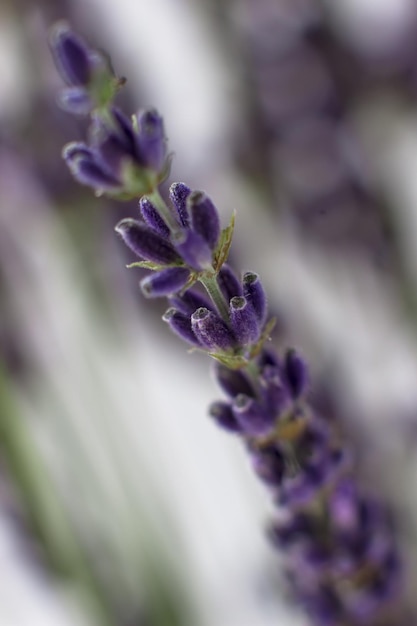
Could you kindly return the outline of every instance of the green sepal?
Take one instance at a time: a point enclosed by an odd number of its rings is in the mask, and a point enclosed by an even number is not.
[[[208,355],[215,359],[230,369],[240,369],[246,367],[249,361],[243,356],[239,355],[229,355],[225,353],[220,353],[208,352]]]
[[[165,160],[162,170],[158,173],[157,178],[157,183],[158,185],[165,181],[169,176],[171,172],[171,168],[174,155],[174,153],[173,152],[168,154]]]
[[[139,167],[130,160],[129,157],[123,163],[121,179],[122,178],[121,190],[112,192],[103,192],[108,196],[119,201],[127,201],[138,198],[152,193],[158,185],[158,178],[157,173],[151,170]]]
[[[154,271],[158,271],[169,268],[174,267],[184,267],[184,263],[182,262],[166,264],[160,264],[150,261],[137,261],[125,266],[129,269],[137,267]]]
[[[220,270],[222,266],[226,261],[228,257],[233,237],[235,222],[236,211],[233,211],[229,225],[221,231],[219,242],[213,255],[213,267],[216,273]]]
[[[199,280],[200,274],[201,273],[195,272],[191,272],[189,277],[186,283],[183,288],[179,291],[179,295],[182,295]]]
[[[99,55],[101,66],[96,68],[96,70],[88,87],[89,94],[95,104],[95,107],[98,112],[105,114],[121,87],[126,83],[126,79],[115,76],[114,72],[112,68],[110,57],[101,52]]]

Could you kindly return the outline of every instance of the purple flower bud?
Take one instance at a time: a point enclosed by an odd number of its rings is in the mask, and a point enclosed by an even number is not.
[[[281,363],[279,358],[277,354],[274,350],[267,348],[263,348],[261,353],[258,359],[258,364],[261,370],[264,366],[270,365],[276,367],[281,368]]]
[[[97,155],[99,162],[111,173],[115,176],[121,177],[123,173],[123,169],[126,163],[132,163],[136,158],[135,146],[131,139],[125,130],[125,126],[121,124],[122,114],[113,108],[114,115],[113,119],[114,123],[111,127],[98,116],[93,116],[93,123],[90,128],[90,138],[92,147]],[[124,120],[128,125],[128,119]]]
[[[52,29],[50,41],[53,54],[57,67],[62,77],[69,85],[78,86],[87,86],[91,79],[91,63],[89,53],[89,49],[83,40],[70,29],[68,23],[60,22]]]
[[[278,417],[290,407],[290,397],[288,391],[282,381],[279,370],[276,366],[266,365],[263,369],[259,379],[264,403],[272,413]]]
[[[223,263],[223,265],[218,273],[218,284],[225,298],[228,302],[235,296],[242,296],[243,294],[242,287],[240,282],[235,273],[229,265]]]
[[[327,585],[323,585],[313,590],[311,590],[303,594],[302,601],[309,615],[314,623],[323,626],[333,626],[337,624],[345,623],[346,617],[338,595],[332,587]]]
[[[284,359],[284,376],[294,398],[296,399],[300,397],[306,389],[308,382],[308,375],[307,368],[304,362],[294,350],[290,348],[287,352]]]
[[[252,451],[251,456],[254,470],[260,479],[267,484],[274,487],[278,487],[281,484],[285,469],[285,462],[282,453],[274,446],[269,446],[268,448]]]
[[[142,280],[140,283],[141,288],[144,295],[149,298],[164,296],[169,295],[178,291],[186,284],[189,276],[189,269],[182,267],[171,267],[151,274]]]
[[[255,399],[240,393],[235,399],[232,406],[234,415],[236,419],[246,434],[255,436],[262,435],[266,435],[274,426],[275,420],[274,415],[269,412],[258,402]]]
[[[353,481],[346,478],[338,483],[329,498],[329,511],[332,525],[334,525],[338,531],[347,532],[355,532],[358,528],[360,522],[359,515],[359,504],[357,490]]]
[[[144,195],[139,202],[139,206],[141,214],[144,220],[148,226],[163,238],[168,239],[170,234],[170,230],[160,215],[155,207],[149,199]]]
[[[190,317],[182,313],[171,307],[167,310],[163,316],[163,321],[167,322],[173,332],[182,339],[196,347],[202,348],[192,329]]]
[[[93,107],[93,102],[87,91],[81,87],[69,87],[62,90],[58,95],[58,105],[64,110],[75,115],[79,115],[83,116],[89,114]]]
[[[93,151],[85,143],[81,142],[72,142],[63,147],[62,155],[67,164],[74,159],[78,157],[85,157],[94,158]]]
[[[288,519],[276,521],[268,527],[267,532],[269,538],[273,546],[279,549],[285,548],[289,548],[293,545],[299,542],[305,543],[308,540],[313,539],[317,531],[317,522],[315,522],[314,517],[304,512],[298,512],[292,515]]]
[[[257,318],[253,308],[243,296],[235,296],[230,301],[230,320],[232,329],[238,342],[242,346],[255,342],[259,339],[260,331]]]
[[[243,277],[243,294],[254,309],[260,325],[262,326],[266,320],[267,312],[267,302],[265,292],[258,275],[252,272],[246,272]]]
[[[253,397],[255,396],[255,392],[251,383],[247,375],[242,370],[232,370],[221,363],[216,361],[214,364],[214,374],[218,383],[223,391],[232,398],[235,398],[237,395],[242,394]]]
[[[212,257],[212,252],[204,239],[197,233],[191,230],[183,230],[173,235],[173,243],[179,254],[187,265],[198,271],[209,268],[211,267]]]
[[[201,344],[211,351],[227,351],[231,349],[235,346],[235,340],[231,331],[223,320],[211,311],[203,307],[195,311],[191,317],[191,324],[194,332]]]
[[[220,219],[216,208],[210,199],[205,193],[198,191],[194,191],[187,197],[187,206],[191,221],[191,226],[193,230],[201,235],[207,243],[210,249],[214,250],[218,242],[220,234]]]
[[[286,476],[280,496],[280,503],[287,506],[303,506],[312,501],[317,496],[317,492],[324,486],[332,482],[341,472],[347,468],[350,460],[349,455],[344,449],[324,450],[322,455],[315,459],[307,462],[292,476]]]
[[[140,111],[137,115],[138,131],[137,140],[141,159],[146,167],[159,172],[162,168],[164,164],[166,155],[166,144],[164,132],[163,119],[154,108]]]
[[[117,107],[113,106],[111,109],[114,124],[113,126],[113,130],[117,135],[120,141],[124,146],[126,151],[133,157],[139,158],[137,152],[138,152],[136,140],[136,135],[133,126],[132,120],[128,117]]]
[[[107,171],[97,160],[96,155],[87,149],[78,149],[71,147],[63,152],[64,158],[74,178],[80,183],[94,188],[99,191],[103,191],[116,192],[120,190],[121,186],[121,182],[118,178]]]
[[[209,408],[209,412],[210,416],[214,419],[219,426],[228,431],[237,433],[241,432],[241,429],[235,418],[231,407],[229,403],[221,401],[216,401],[211,404]]]
[[[143,259],[161,264],[168,264],[177,262],[180,260],[176,252],[169,242],[161,237],[147,226],[133,219],[127,218],[119,222],[115,228],[116,232],[120,234],[126,245],[136,254]]]
[[[191,317],[192,313],[202,306],[208,309],[212,309],[212,305],[210,300],[206,296],[195,289],[191,288],[181,295],[175,294],[169,300],[170,304],[179,311]]]
[[[169,190],[169,194],[170,200],[177,214],[180,224],[185,228],[189,228],[189,216],[186,203],[188,197],[191,193],[191,189],[185,184],[181,182],[176,182],[171,185]]]

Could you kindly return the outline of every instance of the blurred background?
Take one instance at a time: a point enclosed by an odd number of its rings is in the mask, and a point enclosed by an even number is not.
[[[417,469],[417,4],[415,0],[155,0],[148,2],[97,0],[0,0],[0,560],[3,574],[0,589],[1,626],[253,626],[305,624],[305,619],[288,601],[277,555],[269,550],[263,531],[272,509],[237,442],[218,431],[206,416],[207,404],[219,396],[206,358],[186,350],[161,321],[164,303],[144,301],[137,288],[141,270],[124,268],[132,260],[113,232],[117,220],[137,213],[136,203],[116,204],[74,184],[60,157],[64,143],[84,138],[85,123],[59,110],[55,101],[61,82],[49,54],[48,29],[63,17],[90,43],[109,52],[116,73],[129,79],[118,100],[128,114],[145,105],[155,105],[165,118],[170,148],[175,154],[170,181],[181,180],[210,194],[227,225],[234,208],[238,214],[231,260],[237,269],[259,271],[269,295],[271,313],[278,317],[273,344],[296,346],[311,364],[312,401],[327,417],[340,421],[358,457],[361,476],[393,506],[413,588],[416,569]]]

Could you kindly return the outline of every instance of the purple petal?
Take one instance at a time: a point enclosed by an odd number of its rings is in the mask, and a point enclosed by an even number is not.
[[[212,251],[216,247],[220,234],[220,219],[216,208],[210,199],[205,193],[198,191],[194,191],[187,197],[187,206],[191,221],[191,228],[196,232],[202,236]]]
[[[115,192],[121,189],[121,183],[116,177],[110,174],[97,162],[95,158],[90,155],[80,155],[76,157],[67,156],[66,159],[67,164],[76,180],[82,184],[90,186],[99,191],[104,191]]]
[[[213,308],[210,300],[206,296],[195,289],[192,288],[187,290],[184,294],[180,295],[177,294],[171,297],[169,301],[172,306],[183,313],[190,316],[199,308],[204,307],[211,310]]]
[[[220,401],[216,401],[211,404],[209,408],[209,414],[216,422],[220,427],[228,431],[238,433],[242,431],[234,416],[233,412],[229,403]]]
[[[287,351],[284,360],[284,373],[288,385],[294,398],[300,397],[306,389],[308,382],[308,373],[306,365],[299,355],[292,349]]]
[[[136,254],[143,259],[157,263],[164,264],[169,264],[180,260],[176,252],[169,242],[161,237],[147,226],[133,219],[127,218],[118,223],[115,229],[121,236],[126,245]]]
[[[158,212],[156,208],[149,199],[144,195],[139,202],[139,206],[141,214],[144,220],[149,227],[165,239],[168,239],[170,234],[170,230]]]
[[[243,277],[243,294],[252,306],[261,325],[263,325],[266,319],[267,313],[267,302],[265,292],[258,275],[252,272],[246,272]]]
[[[68,87],[60,92],[57,99],[60,107],[64,110],[75,115],[88,115],[91,111],[93,107],[93,103],[87,91],[82,87]]]
[[[155,109],[141,110],[137,116],[138,127],[137,142],[139,148],[140,158],[146,167],[159,172],[162,168],[164,164],[166,156],[166,145],[163,122],[162,118]]]
[[[204,239],[197,233],[191,230],[183,230],[176,234],[173,239],[173,242],[178,252],[186,264],[198,271],[211,267],[212,257],[212,252]]]
[[[255,396],[255,391],[247,375],[243,372],[239,370],[233,370],[218,362],[214,362],[214,374],[218,383],[223,391],[232,398],[234,398],[240,394],[244,394],[248,396]]]
[[[142,291],[146,297],[150,298],[170,295],[180,290],[187,282],[189,275],[189,269],[182,267],[172,267],[153,273],[142,280],[140,284]]]
[[[165,313],[162,319],[167,322],[173,332],[182,339],[196,347],[201,347],[201,346],[192,329],[190,317],[180,312],[173,308],[169,308]]]
[[[273,428],[275,421],[274,415],[266,410],[262,405],[253,398],[240,393],[235,399],[233,403],[233,412],[236,419],[246,434],[255,436],[267,434]]]
[[[176,212],[178,217],[181,224],[184,228],[188,228],[189,224],[189,216],[187,208],[186,203],[188,197],[191,193],[191,189],[185,184],[180,182],[176,182],[171,185],[169,190],[169,194],[170,200]]]
[[[229,350],[234,347],[235,343],[234,337],[230,330],[224,321],[211,311],[203,307],[196,310],[191,317],[191,322],[193,330],[200,343],[208,349],[214,351],[218,350],[225,351]]]
[[[223,264],[223,265],[218,273],[218,283],[221,290],[228,303],[234,296],[239,296],[243,295],[242,287],[240,281],[231,267],[227,264]]]
[[[68,24],[61,22],[52,29],[50,40],[52,50],[57,67],[62,77],[69,85],[78,86],[87,86],[91,79],[91,66],[88,47],[82,39],[71,30]]]
[[[242,346],[256,342],[259,338],[261,330],[259,326],[257,317],[253,308],[244,297],[236,296],[230,300],[230,320],[232,329],[236,337],[238,343]]]

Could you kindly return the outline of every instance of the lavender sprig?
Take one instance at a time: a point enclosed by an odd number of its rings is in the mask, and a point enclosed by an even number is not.
[[[397,624],[403,613],[404,572],[390,519],[382,503],[360,486],[352,453],[340,433],[312,409],[308,401],[308,374],[306,364],[294,349],[287,350],[282,358],[265,345],[274,323],[268,319],[266,296],[259,275],[247,271],[241,278],[226,263],[233,233],[233,219],[228,227],[221,231],[219,214],[211,199],[203,192],[190,190],[184,183],[174,183],[169,190],[170,204],[165,203],[158,190],[159,184],[167,174],[168,164],[162,118],[153,110],[143,111],[130,121],[112,102],[117,90],[107,89],[108,99],[97,100],[90,108],[91,126],[89,143],[72,143],[64,149],[64,157],[76,179],[97,192],[121,198],[139,197],[140,219],[124,219],[115,227],[122,240],[141,260],[131,264],[151,271],[140,283],[146,297],[167,297],[170,306],[163,318],[177,335],[196,349],[206,352],[215,359],[214,374],[227,399],[211,404],[210,415],[219,426],[240,437],[247,449],[255,473],[268,487],[280,513],[270,527],[271,543],[285,555],[287,572],[296,602],[304,605],[314,625]],[[59,72],[71,86],[81,90],[94,102],[97,54],[66,26],[54,30],[52,45]],[[105,79],[114,83],[114,75],[107,74]]]

